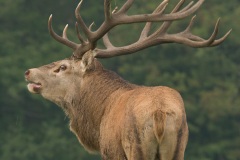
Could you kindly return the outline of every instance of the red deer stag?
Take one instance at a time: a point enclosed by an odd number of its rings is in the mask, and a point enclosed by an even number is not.
[[[40,94],[45,98],[59,105],[66,113],[70,120],[70,130],[74,132],[85,149],[91,152],[99,151],[103,160],[111,160],[183,160],[188,137],[188,128],[183,100],[178,92],[173,89],[162,86],[153,87],[139,86],[127,82],[111,71],[105,70],[97,58],[106,58],[134,53],[148,47],[164,43],[179,43],[194,47],[209,47],[218,45],[226,39],[230,32],[228,32],[221,38],[216,40],[218,30],[219,20],[217,22],[214,30],[210,38],[206,40],[191,33],[191,29],[195,16],[191,20],[188,26],[185,30],[179,33],[169,34],[167,32],[173,21],[182,19],[194,13],[202,4],[204,0],[199,0],[195,3],[191,2],[183,8],[184,0],[181,0],[169,14],[164,13],[169,0],[165,0],[150,14],[127,15],[127,12],[135,0],[127,0],[120,9],[111,10],[111,0],[104,0],[104,12],[105,18],[102,24],[96,31],[92,31],[91,27],[86,26],[79,12],[82,2],[82,0],[78,5],[75,11],[75,15],[77,20],[76,26],[77,34],[80,44],[70,41],[66,34],[68,26],[64,28],[62,36],[57,35],[52,28],[52,15],[50,16],[48,24],[49,30],[52,37],[59,42],[73,49],[73,55],[69,58],[36,68],[30,69],[25,72],[25,77],[28,82],[28,90],[33,93]],[[113,28],[119,24],[146,23],[137,41],[129,45],[120,47],[115,47],[110,41],[107,33]],[[151,31],[151,26],[153,22],[163,22],[160,28],[153,32]],[[102,38],[106,49],[97,48],[97,41]],[[81,29],[87,38],[85,40],[78,30]]]

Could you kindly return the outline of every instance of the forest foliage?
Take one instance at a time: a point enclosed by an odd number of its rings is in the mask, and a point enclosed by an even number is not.
[[[217,18],[221,17],[219,36],[223,35],[230,29],[234,30],[224,43],[217,47],[196,49],[177,44],[167,44],[150,48],[131,55],[101,60],[105,67],[118,73],[125,79],[135,84],[152,86],[161,85],[172,87],[179,91],[183,97],[185,104],[190,133],[185,159],[198,160],[240,160],[240,44],[239,37],[240,33],[239,26],[240,6],[238,0],[225,1],[213,0],[207,0],[197,13],[197,19],[192,31],[196,34],[207,38],[212,32]],[[24,76],[25,70],[68,57],[72,54],[70,49],[54,41],[48,33],[47,22],[49,15],[53,13],[53,26],[59,34],[67,22],[70,26],[69,33],[71,39],[76,40],[74,28],[75,21],[74,12],[75,7],[79,1],[55,0],[16,0],[0,0],[0,129],[0,160],[11,160],[15,159],[22,160],[52,160],[101,159],[96,155],[90,155],[82,148],[77,139],[69,130],[68,119],[60,108],[38,95],[32,95],[27,91]],[[103,1],[85,0],[81,12],[87,24],[95,23],[94,30],[100,25],[104,18],[103,9]],[[132,42],[138,38],[142,25],[128,25],[115,28],[110,35],[115,45],[123,45]],[[129,13],[150,13],[161,0],[137,0]],[[170,32],[179,32],[185,28],[191,17],[181,22],[174,23]],[[113,0],[113,5],[119,6],[125,1]],[[169,8],[176,4],[178,0],[170,0]]]

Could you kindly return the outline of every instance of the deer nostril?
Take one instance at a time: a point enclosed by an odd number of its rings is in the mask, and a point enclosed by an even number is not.
[[[30,74],[30,70],[28,70],[25,72],[25,76],[28,76]]]

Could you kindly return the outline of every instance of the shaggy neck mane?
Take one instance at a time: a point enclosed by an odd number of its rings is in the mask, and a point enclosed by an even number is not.
[[[70,125],[71,129],[77,136],[84,146],[89,150],[98,150],[99,148],[98,140],[100,135],[99,133],[101,120],[106,108],[111,102],[113,100],[111,95],[116,91],[120,94],[128,90],[131,90],[137,86],[129,83],[123,79],[114,72],[98,68],[94,71],[88,74],[84,77],[80,87],[76,91],[75,96],[68,100],[66,108],[70,119]]]
[[[136,85],[131,84],[123,79],[115,73],[111,71],[105,70],[102,70],[94,72],[92,74],[86,75],[88,76],[83,78],[86,83],[83,82],[80,93],[80,99],[76,100],[78,101],[78,105],[75,107],[78,107],[78,110],[84,110],[85,115],[91,116],[93,117],[89,117],[89,119],[96,120],[97,123],[101,121],[99,120],[101,119],[97,120],[96,117],[101,117],[99,114],[104,112],[106,105],[108,105],[109,101],[111,101],[111,94],[115,92],[116,91],[124,92],[128,90],[130,90],[136,87]],[[87,112],[91,112],[88,115]]]

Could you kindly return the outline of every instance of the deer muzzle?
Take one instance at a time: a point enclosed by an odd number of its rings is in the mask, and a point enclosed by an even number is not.
[[[41,90],[42,86],[43,85],[39,82],[38,82],[35,80],[34,79],[31,73],[32,72],[30,68],[29,71],[28,69],[25,73],[25,79],[28,83],[27,87],[30,92],[32,93],[39,94]]]

